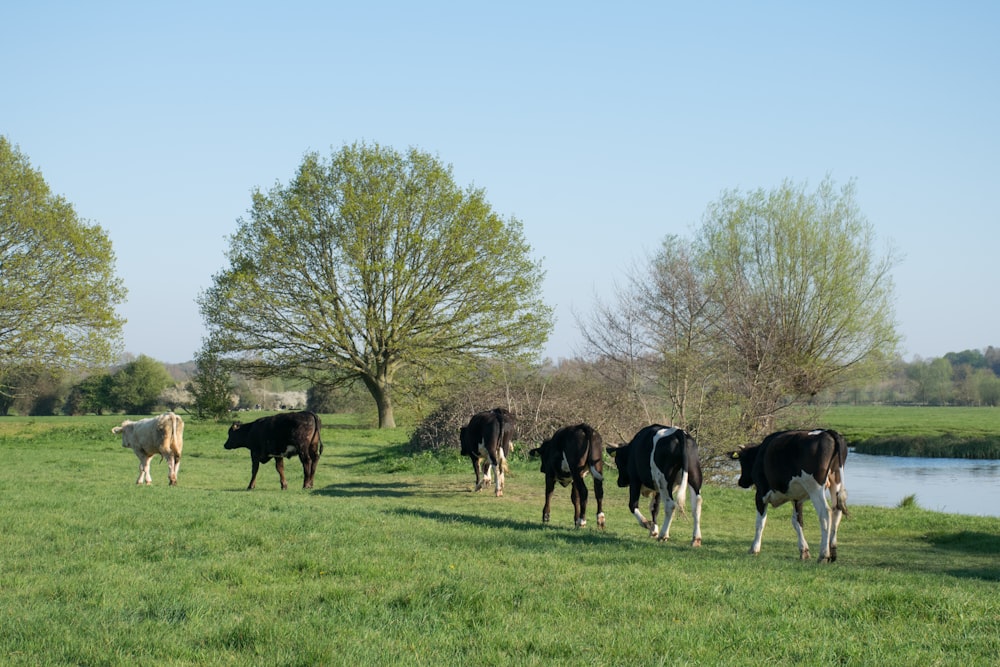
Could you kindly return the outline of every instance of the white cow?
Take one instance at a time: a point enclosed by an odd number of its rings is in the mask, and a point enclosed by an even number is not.
[[[126,420],[119,426],[112,428],[112,433],[122,435],[122,447],[132,449],[139,460],[139,476],[135,484],[151,484],[150,461],[157,453],[167,460],[169,471],[169,482],[171,486],[177,485],[177,478],[183,445],[184,421],[172,411],[161,415],[136,421]]]

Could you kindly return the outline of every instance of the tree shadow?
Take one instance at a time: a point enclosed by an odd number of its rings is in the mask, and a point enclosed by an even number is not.
[[[938,549],[956,552],[973,562],[963,562],[960,567],[943,569],[942,571],[956,577],[1000,581],[1000,564],[997,560],[997,556],[1000,552],[1000,534],[996,534],[965,530],[954,532],[937,532],[928,534],[925,539],[929,544]]]

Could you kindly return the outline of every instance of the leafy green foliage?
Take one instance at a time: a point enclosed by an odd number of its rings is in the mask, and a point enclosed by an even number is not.
[[[0,392],[5,384],[3,375],[11,367],[28,363],[47,368],[92,367],[109,364],[120,349],[123,320],[114,311],[126,294],[122,281],[114,275],[114,255],[108,235],[98,225],[91,225],[79,219],[71,204],[52,193],[39,172],[32,168],[27,158],[4,137],[0,135]]]
[[[128,363],[111,376],[109,395],[111,409],[122,410],[129,414],[150,414],[157,404],[161,392],[172,383],[172,379],[162,363],[141,354],[136,360]]]
[[[203,418],[208,417],[216,419],[221,419],[227,416],[233,407],[232,395],[235,387],[229,368],[222,359],[208,348],[204,348],[196,354],[196,370],[188,386],[191,393],[194,397],[194,408],[197,415]]]
[[[373,396],[382,426],[394,425],[391,389],[400,368],[438,369],[457,363],[470,355],[514,356],[537,350],[549,334],[551,312],[540,300],[541,268],[533,262],[519,222],[513,218],[505,220],[492,211],[482,190],[458,188],[449,169],[431,155],[412,149],[405,154],[377,145],[356,144],[344,147],[325,162],[316,154],[307,155],[292,182],[254,193],[252,207],[230,240],[229,267],[214,276],[213,285],[198,300],[209,329],[212,348],[233,359],[239,371],[250,376],[303,376],[315,384],[342,385],[361,382]]]

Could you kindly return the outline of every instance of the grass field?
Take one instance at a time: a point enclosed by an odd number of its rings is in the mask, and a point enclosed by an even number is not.
[[[1000,408],[886,406],[837,406],[827,410],[824,415],[825,425],[842,431],[850,444],[860,453],[880,455],[915,456],[984,459],[1000,459]]]
[[[313,491],[302,491],[298,461],[288,462],[290,489],[281,493],[273,466],[261,470],[256,491],[246,492],[251,467],[247,450],[223,451],[226,426],[188,420],[178,488],[166,486],[166,464],[154,462],[152,487],[136,487],[137,461],[109,431],[116,417],[0,419],[0,537],[0,663],[14,665],[638,665],[724,664],[993,665],[1000,654],[1000,519],[943,515],[914,508],[890,509],[856,506],[841,526],[839,560],[831,566],[799,561],[787,506],[772,511],[760,556],[747,555],[754,528],[753,492],[710,486],[704,490],[703,548],[690,548],[691,518],[678,518],[668,543],[650,541],[627,511],[625,490],[607,484],[608,529],[573,529],[568,489],[557,490],[550,526],[540,524],[544,480],[534,464],[514,460],[505,498],[472,493],[472,466],[456,457],[399,456],[406,432],[354,428],[349,418],[324,417],[324,451]],[[806,513],[807,538],[818,542],[816,515]]]

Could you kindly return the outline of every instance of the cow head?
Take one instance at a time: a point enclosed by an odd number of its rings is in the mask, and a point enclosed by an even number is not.
[[[231,426],[228,432],[228,438],[223,447],[228,450],[238,448],[245,446],[240,436],[242,435],[239,431],[242,425],[240,422],[234,422]]]
[[[552,439],[548,439],[543,441],[541,445],[528,451],[529,458],[536,458],[540,459],[540,471],[544,473],[551,471],[554,475],[560,470],[562,454],[555,445]]]
[[[618,476],[617,485],[622,488],[630,486],[630,479],[628,469],[630,447],[629,443],[620,445],[610,445],[605,448],[607,452],[612,458],[618,470]]]
[[[752,474],[755,462],[759,449],[759,445],[748,447],[742,446],[738,449],[727,453],[727,457],[740,461],[741,473],[737,483],[740,488],[749,488],[754,485]]]
[[[122,447],[129,447],[130,445],[127,441],[124,433],[128,427],[136,422],[129,420],[125,420],[118,426],[113,427],[111,430],[112,433],[117,435],[122,433]]]

